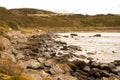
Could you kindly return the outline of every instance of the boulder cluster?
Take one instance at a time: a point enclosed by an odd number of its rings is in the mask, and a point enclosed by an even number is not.
[[[10,41],[12,48],[7,53],[1,54],[0,53],[0,58],[8,59],[16,63],[22,68],[24,69],[24,73],[22,74],[26,74],[30,76],[35,80],[120,80],[120,60],[115,60],[114,62],[106,63],[98,63],[95,61],[90,60],[92,59],[88,59],[89,61],[87,62],[77,59],[82,57],[77,55],[73,53],[76,51],[80,51],[82,50],[81,47],[73,45],[69,45],[69,47],[66,42],[58,41],[55,40],[55,38],[59,36],[52,34],[43,34],[41,35],[32,35],[28,37],[24,40],[15,39],[11,39]],[[69,60],[73,58],[77,58],[74,60]],[[83,55],[82,58],[84,57]]]

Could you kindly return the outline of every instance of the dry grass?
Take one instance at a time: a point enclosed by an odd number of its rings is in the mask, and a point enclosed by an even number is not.
[[[19,66],[12,62],[7,60],[0,60],[0,73],[1,73],[12,76],[20,75],[23,71],[24,70],[19,67]]]

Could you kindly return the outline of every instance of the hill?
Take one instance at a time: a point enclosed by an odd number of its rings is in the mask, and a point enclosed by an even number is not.
[[[43,10],[34,9],[30,8],[21,8],[19,9],[10,9],[9,11],[13,13],[14,14],[24,14],[22,15],[31,14],[54,14],[54,12]]]
[[[4,31],[6,31],[10,28],[14,29],[27,28],[37,28],[47,31],[88,31],[95,30],[93,31],[99,30],[103,30],[101,31],[108,30],[120,30],[120,16],[118,15],[111,14],[103,15],[104,14],[92,16],[89,15],[75,14],[70,15],[66,14],[59,15],[59,14],[51,12],[51,11],[40,10],[36,9],[25,8],[17,9],[11,9],[9,10],[3,7],[0,7],[0,31],[1,35]],[[53,14],[56,16],[37,16],[35,15],[45,14],[49,15]],[[29,16],[28,14],[32,14],[36,16]],[[27,13],[27,16],[26,14]]]

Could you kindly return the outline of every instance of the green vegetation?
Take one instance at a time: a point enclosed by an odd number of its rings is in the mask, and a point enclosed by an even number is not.
[[[94,30],[92,31],[101,30],[120,30],[120,16],[118,15],[109,14],[105,15],[97,15],[93,16],[87,15],[76,14],[64,15],[48,16],[28,16],[28,14],[55,14],[55,13],[48,11],[35,9],[25,8],[17,9],[13,9],[7,10],[6,8],[0,7],[0,35],[3,34],[11,28],[15,30],[17,30],[23,28],[27,29],[30,28],[37,28],[47,31],[83,31],[81,30],[85,31]]]

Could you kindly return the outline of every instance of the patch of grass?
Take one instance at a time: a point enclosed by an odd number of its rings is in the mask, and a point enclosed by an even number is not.
[[[19,66],[12,62],[7,60],[0,60],[0,73],[7,74],[5,75],[15,76],[20,75],[23,71],[23,69],[19,67]]]

